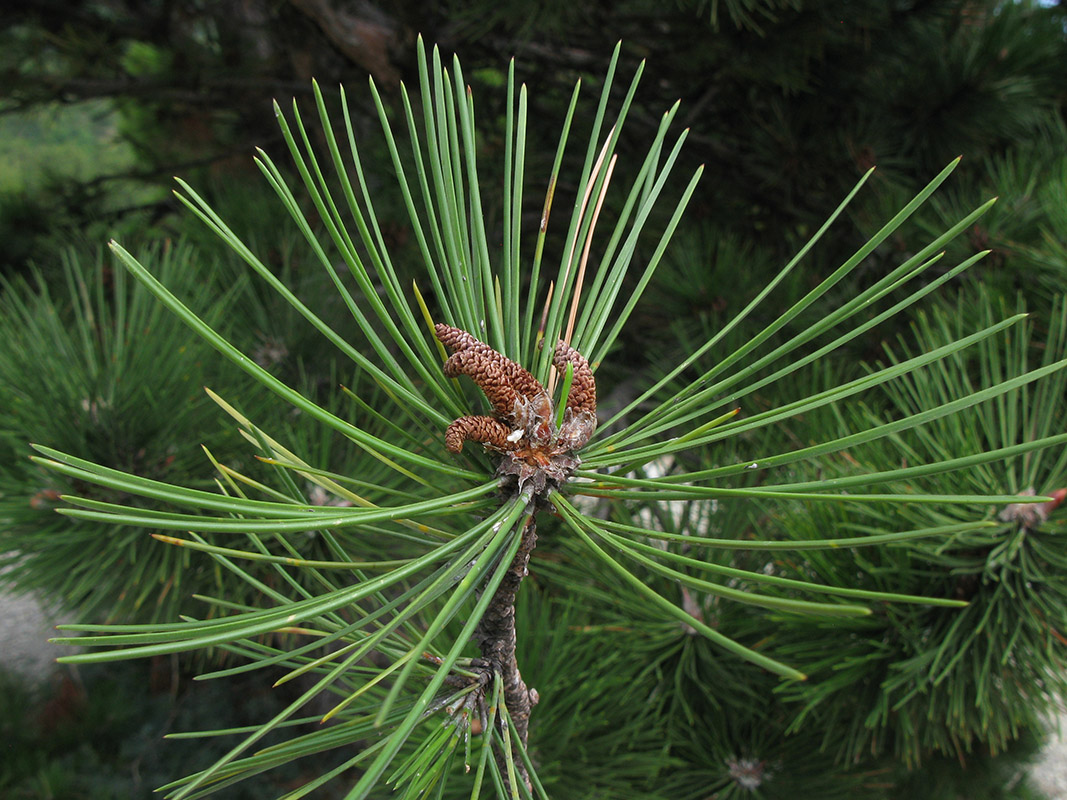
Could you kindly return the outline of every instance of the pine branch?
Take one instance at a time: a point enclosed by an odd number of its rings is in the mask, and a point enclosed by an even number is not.
[[[537,541],[536,524],[532,515],[527,521],[518,551],[479,624],[475,634],[486,667],[503,679],[505,703],[509,712],[517,741],[513,743],[513,757],[516,770],[529,790],[531,786],[530,779],[521,760],[516,743],[525,748],[527,741],[529,717],[539,698],[537,691],[528,687],[522,678],[516,656],[515,599],[522,580],[528,573],[528,563]],[[494,754],[502,774],[507,775],[507,755],[498,748]]]

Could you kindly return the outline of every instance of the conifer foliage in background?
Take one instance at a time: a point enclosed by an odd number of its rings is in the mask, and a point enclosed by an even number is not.
[[[6,412],[0,424],[0,443],[5,456],[0,467],[0,561],[4,583],[21,592],[41,591],[81,617],[163,622],[198,605],[193,595],[218,593],[223,587],[223,574],[207,564],[190,561],[189,553],[160,547],[141,529],[62,521],[53,513],[63,495],[86,489],[31,463],[30,441],[47,441],[75,456],[161,480],[192,480],[203,489],[212,484],[202,468],[203,455],[188,444],[208,440],[219,457],[245,459],[244,441],[219,423],[217,408],[203,392],[204,385],[236,385],[242,374],[215,357],[208,343],[188,338],[182,321],[162,307],[148,290],[99,250],[88,260],[71,247],[61,253],[60,282],[41,269],[30,282],[18,278],[4,284],[0,302],[0,400]],[[215,256],[183,238],[140,248],[138,258],[197,305],[212,325],[240,336],[257,364],[308,384],[306,373],[288,366],[301,352],[301,342],[291,336],[275,338],[270,321],[285,328],[285,317]],[[293,420],[261,393],[249,399],[248,406],[290,428]],[[338,409],[352,402],[336,389],[323,393],[313,381],[306,390],[318,393],[325,405]],[[319,442],[316,451],[325,464],[342,465],[345,458]],[[301,365],[329,378],[329,371],[309,357]],[[115,501],[124,497],[122,490],[109,490],[95,497]],[[301,286],[309,300],[322,295],[316,287]],[[328,314],[329,300],[318,301]]]
[[[17,280],[5,284],[0,309],[0,402],[5,410],[0,430],[6,457],[0,469],[0,508],[7,523],[0,530],[0,552],[7,567],[5,580],[21,591],[42,590],[85,617],[172,619],[191,593],[219,585],[181,553],[161,551],[138,529],[58,521],[53,510],[76,487],[32,464],[27,441],[48,441],[70,453],[161,480],[197,474],[201,456],[177,443],[190,437],[223,435],[201,386],[222,379],[208,347],[196,341],[173,347],[184,332],[179,322],[122,269],[113,269],[103,251],[83,260],[72,248],[63,253],[62,283],[37,274],[33,282]],[[220,325],[235,295],[198,281],[193,265],[199,254],[186,244],[145,247],[139,254],[162,277],[191,292],[213,324]]]
[[[295,699],[262,724],[200,734],[233,738],[226,755],[165,787],[168,797],[200,797],[296,759],[329,752],[334,762],[285,797],[309,796],[332,784],[346,797],[564,797],[592,776],[608,796],[702,797],[803,786],[828,798],[868,786],[855,761],[945,748],[935,721],[919,720],[897,740],[852,711],[866,696],[818,679],[853,662],[822,663],[846,630],[861,651],[870,630],[910,616],[966,621],[971,596],[871,566],[869,583],[855,578],[880,558],[939,558],[959,544],[1017,535],[1003,508],[1054,510],[1062,458],[1034,485],[960,480],[1019,462],[1034,463],[1066,437],[1052,425],[1024,425],[1025,434],[912,451],[912,458],[857,461],[851,452],[873,452],[983,409],[1012,407],[1030,391],[1053,397],[1067,363],[1053,352],[1018,370],[986,369],[935,392],[919,377],[1000,341],[1022,323],[1022,313],[994,313],[854,376],[824,368],[872,331],[931,298],[983,258],[981,251],[945,265],[945,246],[975,225],[991,204],[969,208],[866,283],[855,281],[858,268],[905,229],[956,168],[954,161],[883,221],[870,239],[782,302],[782,290],[837,229],[866,175],[775,277],[761,284],[734,317],[627,387],[603,379],[627,363],[626,343],[640,337],[638,303],[651,285],[700,174],[672,180],[688,131],[673,132],[678,105],[664,112],[642,158],[617,155],[642,74],[620,81],[616,53],[587,128],[575,87],[546,186],[526,173],[527,93],[508,71],[503,163],[486,163],[462,69],[420,49],[418,93],[401,92],[403,115],[392,116],[371,84],[396,187],[383,183],[386,166],[368,160],[344,90],[336,113],[316,86],[316,125],[297,107],[278,115],[297,181],[262,151],[256,161],[351,317],[344,327],[331,324],[293,292],[187,183],[181,200],[357,372],[344,414],[273,375],[120,245],[112,246],[120,262],[200,338],[299,413],[300,427],[322,426],[360,458],[339,472],[256,419],[254,399],[209,393],[259,454],[257,467],[237,469],[208,453],[218,477],[212,491],[103,466],[41,443],[36,463],[109,496],[79,491],[61,513],[80,522],[145,528],[253,590],[204,598],[204,612],[172,623],[68,626],[89,651],[64,659],[84,663],[223,648],[235,657],[203,678],[260,672],[266,683],[298,685]],[[394,254],[375,209],[386,192],[399,192],[418,258]],[[848,724],[874,731],[873,746],[854,730],[845,748],[813,763],[805,756],[810,724],[828,742]],[[795,435],[824,414],[845,422]],[[941,669],[947,680],[963,659],[948,653]],[[801,536],[805,516],[833,521]],[[868,415],[844,413],[866,398],[877,408]],[[876,707],[889,698],[867,679]],[[1064,666],[1052,650],[1043,669]],[[578,169],[560,172],[576,149]],[[897,405],[883,416],[884,395]]]

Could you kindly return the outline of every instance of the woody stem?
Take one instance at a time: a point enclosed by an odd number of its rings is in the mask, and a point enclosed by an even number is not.
[[[529,689],[522,678],[516,658],[515,600],[521,582],[527,573],[527,566],[537,539],[535,522],[532,516],[527,519],[518,551],[476,629],[475,634],[483,658],[503,682],[505,703],[512,721],[512,731],[516,744],[526,745],[530,712],[538,699],[536,690]],[[531,783],[517,751],[513,755],[516,771],[529,788]],[[507,775],[505,754],[499,751],[494,754],[503,775]]]

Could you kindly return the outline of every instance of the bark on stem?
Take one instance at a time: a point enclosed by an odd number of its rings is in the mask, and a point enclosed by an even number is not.
[[[529,776],[515,747],[519,743],[526,747],[529,718],[532,708],[539,700],[536,690],[528,688],[521,676],[516,657],[515,598],[522,580],[527,573],[527,566],[536,542],[536,527],[532,515],[525,524],[519,549],[479,624],[475,633],[483,659],[494,672],[500,675],[503,682],[505,703],[512,721],[513,757],[517,774],[530,789]],[[494,756],[507,782],[506,754],[495,750]]]

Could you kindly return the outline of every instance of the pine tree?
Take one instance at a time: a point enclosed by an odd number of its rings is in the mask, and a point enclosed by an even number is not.
[[[213,764],[164,788],[174,797],[200,796],[292,760],[329,750],[336,765],[285,796],[303,797],[338,779],[349,797],[566,796],[590,773],[605,796],[707,797],[799,790],[844,797],[873,780],[852,764],[871,734],[853,710],[866,698],[820,673],[851,674],[872,693],[871,664],[881,654],[869,631],[937,615],[955,622],[975,613],[967,595],[902,580],[901,557],[935,564],[956,542],[1006,553],[998,538],[1019,536],[1018,521],[996,515],[1051,513],[1062,457],[1032,488],[1017,481],[968,484],[959,474],[982,476],[1006,459],[1032,459],[1065,439],[1054,425],[1029,425],[1026,438],[1001,436],[993,449],[918,448],[908,460],[877,458],[905,435],[936,444],[922,426],[956,426],[967,409],[1018,403],[1030,386],[1055,398],[1067,362],[1051,356],[1028,370],[988,371],[935,392],[918,376],[994,343],[1022,324],[1023,314],[996,313],[860,373],[832,362],[872,330],[935,294],[982,259],[980,252],[942,269],[942,250],[990,209],[984,202],[933,233],[857,291],[844,291],[870,256],[902,233],[957,166],[951,163],[817,283],[791,283],[801,263],[821,247],[867,179],[866,174],[793,257],[725,325],[679,343],[653,374],[614,394],[601,375],[626,369],[629,344],[645,340],[638,309],[701,176],[673,178],[687,133],[668,134],[679,106],[662,115],[644,157],[620,158],[617,149],[635,105],[641,70],[616,93],[617,48],[574,170],[562,171],[582,124],[577,86],[569,102],[543,202],[526,201],[527,92],[508,70],[499,203],[490,201],[473,105],[460,65],[420,50],[418,97],[401,92],[404,114],[394,117],[371,83],[389,159],[387,168],[369,162],[342,89],[339,120],[316,85],[317,129],[299,111],[276,109],[299,186],[262,150],[256,161],[355,322],[350,331],[331,324],[298,298],[186,182],[180,199],[358,371],[350,419],[264,369],[117,243],[118,260],[203,340],[300,413],[301,429],[321,424],[360,456],[360,464],[338,473],[258,422],[246,401],[210,394],[257,451],[263,470],[236,469],[212,457],[218,484],[211,492],[111,468],[41,445],[35,462],[82,484],[122,493],[118,500],[76,496],[62,513],[79,521],[145,527],[166,543],[212,561],[259,595],[250,601],[208,597],[204,615],[169,624],[68,626],[90,651],[63,660],[86,663],[222,648],[238,659],[202,677],[261,671],[274,683],[302,682],[297,699],[257,727],[209,732],[236,737],[236,745]],[[393,172],[418,255],[413,265],[393,254],[376,213],[386,170]],[[815,718],[822,736],[854,726],[841,748],[813,761],[806,741],[788,734]],[[937,725],[901,732],[902,746],[874,748],[876,756],[941,745]],[[852,412],[861,398],[884,393],[897,407],[891,414]],[[840,428],[802,425],[823,415],[845,422]],[[563,205],[565,234],[549,238]],[[533,206],[541,225],[533,232],[523,224]],[[500,226],[489,228],[487,209],[498,207]],[[799,294],[776,308],[777,289]],[[273,732],[286,738],[257,748]]]

